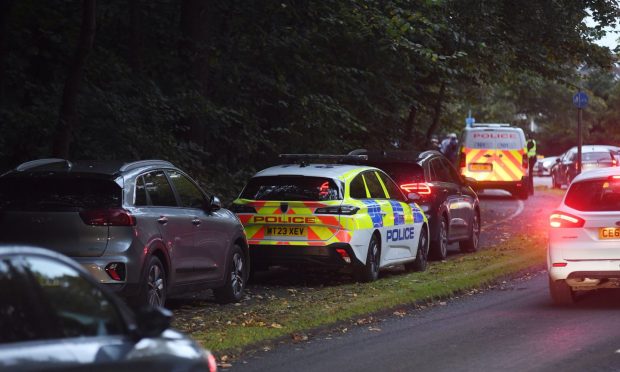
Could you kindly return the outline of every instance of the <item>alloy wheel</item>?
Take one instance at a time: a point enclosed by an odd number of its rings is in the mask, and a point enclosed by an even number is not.
[[[232,291],[235,297],[240,296],[243,290],[244,286],[244,273],[245,267],[243,258],[240,253],[236,252],[233,256],[232,261],[232,268],[230,273],[231,277],[231,283]]]
[[[148,288],[147,297],[149,305],[158,306],[163,306],[165,301],[165,292],[164,277],[163,272],[158,265],[152,265],[149,270],[147,282]]]

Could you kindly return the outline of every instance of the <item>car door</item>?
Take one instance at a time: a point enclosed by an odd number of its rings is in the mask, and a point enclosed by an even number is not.
[[[398,186],[389,176],[382,172],[377,172],[387,192],[393,213],[393,224],[391,229],[386,232],[386,240],[390,247],[390,255],[389,259],[396,259],[415,258],[417,252],[420,233],[423,223],[423,215],[420,209],[415,205],[410,205]]]
[[[207,202],[205,193],[187,176],[176,170],[167,170],[168,175],[179,198],[181,210],[192,223],[193,248],[187,254],[192,263],[193,272],[189,275],[191,280],[214,280],[222,277],[226,264],[227,249],[230,245],[226,224],[219,211],[210,212],[205,209]]]
[[[171,267],[169,276],[170,288],[178,282],[190,281],[193,269],[192,253],[194,245],[194,226],[191,218],[179,207],[177,199],[166,175],[162,169],[145,173],[137,182],[136,193],[141,193],[144,188],[144,206],[137,207],[136,218],[139,222],[138,236],[140,236],[140,230],[156,224],[161,235],[161,239],[169,254]],[[145,242],[145,246],[149,246],[151,242]],[[137,197],[137,201],[143,197]]]
[[[476,195],[470,187],[466,185],[452,164],[445,159],[442,159],[442,163],[445,167],[455,188],[459,189],[458,202],[456,209],[455,218],[459,219],[460,226],[464,227],[462,231],[458,231],[460,236],[469,236],[470,228],[474,216]]]
[[[464,235],[466,232],[467,223],[463,218],[463,213],[461,209],[461,195],[460,184],[456,184],[447,166],[447,162],[439,156],[431,160],[430,165],[435,176],[434,182],[437,184],[440,197],[445,200],[448,210],[448,239],[452,240]]]
[[[121,360],[134,345],[133,340],[129,337],[126,325],[115,304],[96,286],[82,277],[78,271],[62,262],[44,256],[27,256],[0,261],[0,310],[1,314],[0,351],[0,370],[3,365],[11,366],[19,365],[21,370],[46,368],[60,370],[97,361],[113,363],[116,370],[124,370]],[[5,292],[21,289],[19,296],[12,296]],[[15,306],[12,311],[6,312],[8,302]]]

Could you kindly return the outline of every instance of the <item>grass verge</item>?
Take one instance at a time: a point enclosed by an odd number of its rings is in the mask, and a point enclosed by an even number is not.
[[[516,273],[527,268],[544,263],[546,240],[546,232],[532,232],[502,241],[498,245],[474,254],[461,255],[450,260],[432,263],[425,272],[390,275],[372,283],[353,283],[330,287],[310,288],[290,288],[285,295],[263,297],[240,306],[229,305],[207,308],[182,322],[175,322],[174,326],[188,333],[201,344],[217,353],[236,353],[249,346],[285,337],[295,338],[297,334],[385,310],[444,298],[463,291],[483,286],[501,277]]]

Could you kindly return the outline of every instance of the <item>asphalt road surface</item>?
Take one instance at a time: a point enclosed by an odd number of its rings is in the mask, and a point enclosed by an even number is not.
[[[548,371],[620,370],[620,319],[617,315],[620,305],[620,296],[612,291],[601,291],[583,296],[574,307],[560,308],[552,305],[548,293],[546,272],[538,270],[481,292],[475,291],[424,309],[410,310],[403,316],[386,316],[367,326],[353,327],[345,333],[335,331],[318,333],[307,341],[300,343],[285,342],[272,349],[246,354],[234,363],[233,370],[248,371],[492,371],[498,370],[521,371],[537,370]],[[561,195],[546,193],[539,193],[524,203],[499,190],[481,193],[482,213],[485,224],[482,235],[482,245],[493,244],[515,233],[527,233],[529,229],[546,228],[546,216],[558,204]]]

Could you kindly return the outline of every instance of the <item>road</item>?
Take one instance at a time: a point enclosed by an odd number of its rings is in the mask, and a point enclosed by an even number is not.
[[[479,293],[471,293],[425,309],[408,311],[405,316],[385,316],[372,326],[354,327],[346,333],[319,333],[308,341],[295,344],[286,342],[268,351],[261,351],[244,356],[234,364],[233,370],[246,371],[356,371],[361,370],[418,371],[545,370],[617,370],[620,363],[620,318],[616,316],[620,305],[620,297],[611,298],[608,292],[593,293],[583,297],[574,308],[559,308],[552,305],[548,294],[546,272],[538,270]],[[545,228],[548,214],[558,203],[561,195],[552,193],[539,193],[525,202],[521,202],[500,191],[492,191],[481,194],[483,221],[487,222],[482,234],[482,246],[494,243],[513,233],[527,233],[529,229]]]

